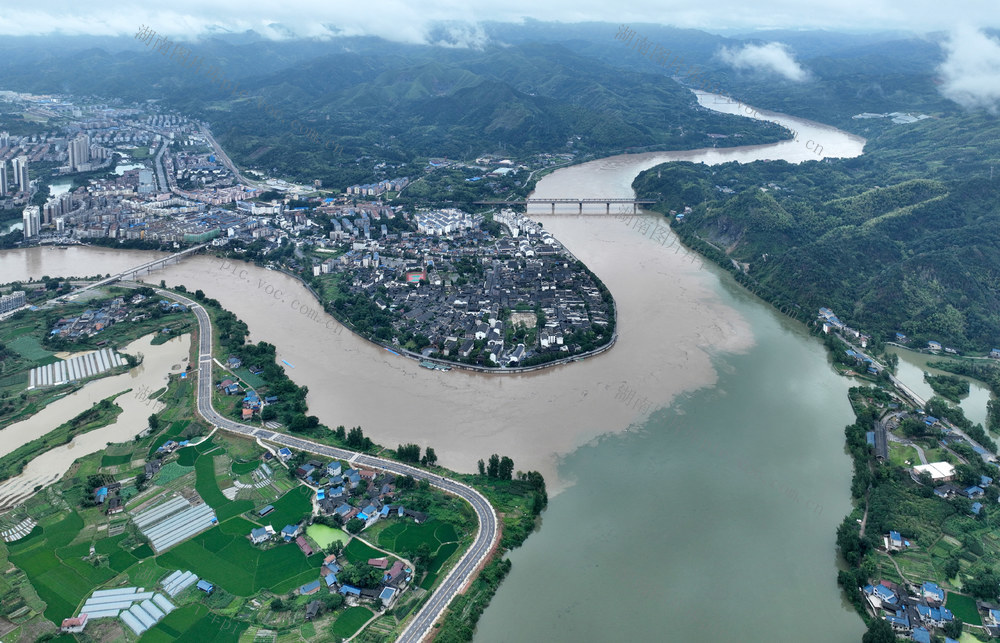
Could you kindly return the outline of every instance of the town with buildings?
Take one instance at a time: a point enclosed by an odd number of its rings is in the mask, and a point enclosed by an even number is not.
[[[598,281],[578,267],[578,263],[541,224],[505,209],[493,217],[502,234],[488,233],[483,217],[452,209],[418,212],[408,219],[415,231],[390,232],[380,218],[406,216],[384,211],[363,209],[333,222],[332,240],[350,239],[350,249],[313,266],[313,275],[335,274],[347,277],[341,280],[343,293],[370,299],[394,316],[393,330],[373,337],[400,348],[402,335],[414,338],[407,348],[424,356],[491,367],[510,367],[580,354],[610,341],[614,323],[613,307]],[[348,318],[345,323],[357,325],[359,321]],[[342,313],[334,303],[333,313]]]
[[[328,197],[313,186],[297,186],[270,179],[251,183],[236,174],[204,124],[177,114],[157,112],[155,107],[83,102],[65,97],[7,93],[4,98],[63,125],[60,129],[30,136],[0,135],[0,168],[11,162],[13,181],[0,185],[0,208],[22,206],[23,245],[105,242],[141,242],[177,248],[204,242],[238,257],[253,243],[260,257],[293,243],[297,252],[282,258],[279,266],[302,276],[334,280],[338,290],[328,294],[327,310],[364,337],[413,356],[488,369],[507,369],[572,359],[612,344],[615,324],[611,294],[540,224],[508,209],[484,216],[456,208],[426,209],[395,205],[389,200],[414,182],[407,175],[348,187]],[[469,181],[502,177],[528,168],[506,158],[478,157]],[[364,297],[374,302],[390,321],[377,324],[357,318],[336,303],[346,297]],[[99,331],[107,312],[98,312],[58,327],[59,337]],[[63,176],[81,176],[90,177],[78,188],[55,192],[46,185]],[[429,159],[426,171],[457,166],[447,159]],[[114,174],[95,176],[115,159],[123,160]],[[566,159],[544,154],[537,162],[543,167]],[[36,197],[42,189],[51,191],[44,203]]]

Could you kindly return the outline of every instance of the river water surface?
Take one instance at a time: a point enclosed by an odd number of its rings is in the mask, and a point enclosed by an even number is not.
[[[391,446],[408,441],[434,446],[443,465],[468,472],[493,452],[512,456],[517,470],[542,470],[554,493],[540,531],[510,555],[516,565],[481,620],[476,641],[857,641],[863,629],[859,618],[843,604],[836,585],[835,528],[849,508],[850,461],[844,452],[843,427],[854,419],[845,395],[849,382],[833,373],[821,343],[738,288],[729,276],[681,248],[671,236],[661,245],[612,215],[576,213],[576,205],[551,216],[547,205],[532,214],[610,287],[618,306],[620,340],[612,350],[593,359],[519,376],[430,371],[351,335],[322,314],[318,321],[300,313],[303,303],[315,304],[300,283],[280,273],[242,265],[235,274],[215,259],[201,255],[152,274],[147,279],[199,288],[248,323],[252,339],[273,342],[293,381],[309,387],[308,406],[326,425],[360,425],[375,441]],[[739,148],[618,156],[560,170],[539,182],[537,197],[629,197],[636,173],[672,159],[711,163],[783,158],[792,162],[861,154],[864,140],[815,123],[760,111],[757,116],[787,124],[799,132],[799,141]],[[0,253],[2,280],[86,272],[112,273],[148,261],[152,253],[71,247],[62,251],[37,248]],[[698,100],[709,108],[736,113],[737,106],[704,94]],[[805,143],[822,141],[821,155]],[[662,219],[656,214],[642,214],[652,224]]]
[[[93,380],[76,392],[56,400],[28,419],[5,427],[0,432],[0,456],[8,454],[22,444],[38,438],[76,416],[107,397],[131,388],[132,392],[117,397],[114,402],[124,411],[109,425],[75,437],[71,442],[52,449],[29,462],[23,473],[0,484],[0,508],[7,508],[29,495],[36,486],[47,486],[58,480],[76,459],[101,450],[110,442],[126,442],[146,429],[148,416],[165,408],[163,404],[146,396],[145,391],[154,392],[166,386],[168,373],[180,373],[187,364],[190,345],[190,335],[175,337],[162,344],[152,345],[153,334],[129,343],[119,352],[143,356],[143,363],[120,375]]]

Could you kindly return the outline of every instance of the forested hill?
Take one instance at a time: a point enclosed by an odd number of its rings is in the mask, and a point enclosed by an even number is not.
[[[696,148],[713,144],[709,133],[737,134],[741,140],[778,140],[786,135],[783,130],[696,109],[693,95],[668,79],[649,74],[626,72],[572,53],[558,45],[525,44],[477,52],[467,51],[427,61],[430,51],[412,53],[406,57],[382,55],[360,57],[349,54],[338,54],[255,81],[255,91],[280,110],[307,121],[346,150],[336,159],[310,153],[308,147],[272,146],[282,136],[273,120],[250,101],[224,101],[225,108],[211,116],[223,132],[236,128],[226,141],[246,162],[325,179],[331,159],[343,165],[340,172],[350,172],[355,157],[366,155],[399,163],[426,156],[471,159],[484,153],[519,154],[572,152],[602,154],[632,149]],[[356,168],[361,178],[371,168],[363,163]],[[364,67],[365,73],[347,72]]]
[[[790,135],[778,126],[697,109],[693,95],[660,71],[625,70],[602,58],[576,53],[560,43],[523,41],[512,44],[491,44],[480,50],[392,43],[374,38],[337,38],[325,43],[306,42],[299,51],[293,43],[225,41],[213,39],[190,45],[193,53],[248,95],[237,97],[199,73],[149,49],[93,46],[77,51],[0,60],[3,88],[36,92],[62,92],[155,101],[208,121],[237,164],[304,181],[323,180],[324,185],[342,186],[371,180],[373,163],[400,164],[427,157],[472,159],[490,153],[518,156],[539,152],[605,155],[629,150],[688,149],[713,145],[710,133],[729,135],[746,144],[778,141]],[[321,142],[311,142],[290,127],[296,119],[318,132]],[[615,26],[605,25],[601,42],[613,46]],[[645,60],[633,51],[630,58]]]
[[[783,162],[759,162],[747,165],[729,164],[712,168],[689,164],[670,164],[644,173],[633,183],[640,198],[663,197],[662,210],[694,208],[675,229],[684,238],[735,272],[731,259],[750,265],[746,273],[737,277],[769,301],[799,305],[802,315],[812,317],[820,306],[829,306],[848,323],[886,339],[901,331],[916,342],[935,340],[963,350],[986,351],[1000,343],[1000,167],[991,180],[991,162],[1000,156],[1000,126],[994,116],[956,112],[906,126],[897,126],[870,141],[862,158],[791,164]]]

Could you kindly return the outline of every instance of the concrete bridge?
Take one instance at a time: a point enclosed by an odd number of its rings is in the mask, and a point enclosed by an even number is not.
[[[634,214],[637,210],[638,205],[646,205],[655,204],[656,200],[627,198],[533,198],[525,200],[487,200],[474,202],[475,205],[512,205],[527,206],[533,204],[551,204],[552,214],[555,214],[556,204],[578,204],[580,214],[582,214],[584,204],[606,204],[606,214],[610,214],[610,204],[632,204]]]
[[[209,246],[211,243],[203,243],[165,257],[160,258],[111,276],[78,289],[60,298],[66,300],[87,290],[127,279],[135,280],[143,271],[147,274],[172,262],[176,262]]]

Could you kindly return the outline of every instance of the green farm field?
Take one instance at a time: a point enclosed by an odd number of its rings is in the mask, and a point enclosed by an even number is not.
[[[346,610],[335,622],[332,629],[333,635],[345,638],[352,636],[366,622],[374,615],[372,611],[364,607],[353,607]]]
[[[195,487],[202,499],[215,509],[219,522],[223,522],[232,517],[237,516],[252,509],[254,504],[248,500],[231,501],[223,495],[216,480],[214,457],[210,455],[202,455],[197,458],[195,465],[197,475]],[[200,449],[202,445],[198,445],[195,449]],[[194,451],[189,448],[184,451]],[[179,458],[178,462],[184,463]]]
[[[415,551],[422,544],[427,544],[433,554],[443,543],[457,542],[458,538],[454,526],[450,523],[442,521],[432,520],[421,524],[407,521],[395,522],[379,534],[378,543],[381,547],[401,553]]]
[[[343,555],[349,561],[353,563],[366,563],[369,559],[385,556],[382,553],[374,549],[358,539],[352,539],[345,548]]]
[[[964,622],[973,625],[982,625],[982,621],[976,608],[976,604],[974,599],[968,596],[953,593],[949,593],[945,605],[950,610],[959,618]]]
[[[107,568],[96,568],[80,559],[83,547],[69,545],[84,526],[82,518],[76,512],[72,512],[63,519],[46,527],[36,527],[30,536],[9,546],[9,559],[27,574],[41,599],[46,602],[45,617],[57,623],[70,616],[95,585],[105,582],[114,576],[115,572]],[[89,543],[85,546],[89,553]]]
[[[267,521],[278,530],[289,524],[297,524],[310,513],[312,505],[310,499],[312,495],[312,490],[305,486],[299,486],[290,491],[273,503],[274,510],[262,519]]]
[[[276,593],[286,592],[318,575],[318,569],[322,561],[322,555],[318,554],[307,559],[295,544],[285,544],[265,550],[254,547],[246,537],[251,523],[241,518],[233,518],[219,526],[211,529],[169,550],[157,558],[158,565],[167,569],[189,569],[201,577],[238,596],[249,596],[263,589],[271,589]]]

